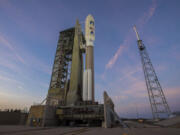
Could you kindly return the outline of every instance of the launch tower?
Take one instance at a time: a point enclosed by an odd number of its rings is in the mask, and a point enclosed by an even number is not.
[[[111,127],[120,122],[122,126],[122,122],[114,110],[114,104],[110,97],[104,91],[104,104],[100,104],[94,100],[94,54],[93,54],[95,35],[95,28],[94,19],[92,15],[88,15],[85,22],[85,37],[78,20],[77,19],[75,27],[71,28],[61,31],[58,42],[53,66],[51,79],[45,105],[41,104],[31,106],[28,118],[27,124],[33,126],[53,126],[57,125],[61,126],[77,126],[81,125],[88,126],[92,125],[95,126]],[[84,67],[84,62],[83,57],[84,53],[86,57],[85,64],[85,70]]]
[[[140,40],[138,33],[136,29],[136,26],[133,27],[137,37],[137,41],[140,54],[141,58],[142,65],[144,73],[146,84],[148,92],[149,99],[152,111],[153,118],[156,119],[163,117],[168,116],[171,114],[170,109],[167,102],[161,86],[158,79],[152,64],[148,54],[146,50],[146,48],[142,41],[143,40]]]

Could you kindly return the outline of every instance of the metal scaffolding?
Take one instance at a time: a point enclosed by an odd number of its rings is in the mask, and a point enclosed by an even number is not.
[[[47,100],[47,104],[50,105],[54,105],[65,104],[65,99],[67,91],[68,84],[70,79],[70,75],[72,59],[72,53],[74,41],[74,38],[75,28],[71,28],[60,32],[60,36],[59,38],[55,56],[54,62],[51,79],[48,93]]]
[[[138,33],[136,29],[136,27],[134,27],[138,41],[137,41],[142,63],[145,79],[148,92],[148,94],[151,106],[153,118],[156,119],[167,116],[169,116],[171,113],[170,109],[167,102],[161,86],[159,82],[156,74],[150,59],[148,54],[146,50],[146,48],[140,39]]]
[[[56,52],[53,68],[52,74],[51,78],[50,87],[49,89],[54,88],[64,88],[65,86],[66,81],[69,79],[69,71],[71,67],[72,55],[73,44],[74,38],[74,28],[68,30],[60,32],[60,36],[57,47]]]

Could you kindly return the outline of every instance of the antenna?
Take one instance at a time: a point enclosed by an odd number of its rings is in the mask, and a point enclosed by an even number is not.
[[[137,40],[140,40],[139,35],[137,31],[136,26],[134,24],[133,28],[136,34]]]

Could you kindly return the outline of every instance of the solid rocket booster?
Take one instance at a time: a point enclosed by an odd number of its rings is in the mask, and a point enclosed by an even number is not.
[[[95,28],[94,19],[92,15],[88,15],[86,18],[85,25],[85,31],[86,47],[86,57],[85,70],[83,74],[83,100],[86,101],[94,101],[94,51],[93,53],[94,49],[95,32]]]

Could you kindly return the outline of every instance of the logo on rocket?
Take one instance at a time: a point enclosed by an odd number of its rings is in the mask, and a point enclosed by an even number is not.
[[[85,32],[86,44],[87,46],[92,45],[93,47],[93,43],[95,39],[95,26],[94,19],[92,15],[88,15],[86,18],[85,25]]]

